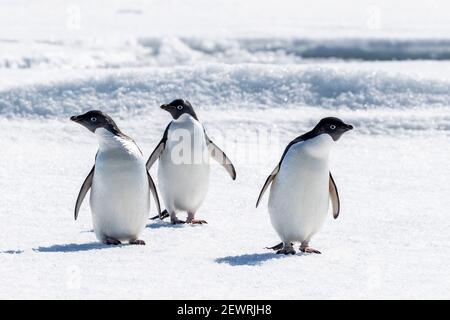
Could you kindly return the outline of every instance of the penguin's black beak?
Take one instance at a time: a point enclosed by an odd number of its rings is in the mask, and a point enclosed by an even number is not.
[[[70,120],[78,123],[80,121],[78,116],[74,116],[70,117]]]
[[[347,129],[349,130],[353,130],[354,127],[351,125],[347,125]]]
[[[159,107],[162,109],[168,111],[170,107],[169,105],[164,104]]]

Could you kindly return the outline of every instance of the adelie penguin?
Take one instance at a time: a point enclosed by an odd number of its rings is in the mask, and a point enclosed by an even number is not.
[[[111,117],[100,111],[90,111],[84,114],[71,117],[71,120],[82,125],[95,134],[99,144],[99,148],[95,158],[95,164],[86,178],[79,193],[75,207],[75,220],[77,219],[80,207],[85,196],[90,188],[90,206],[92,214],[94,231],[98,240],[106,244],[118,245],[123,241],[127,241],[131,244],[144,245],[144,241],[138,238],[144,229],[149,215],[150,203],[150,193],[152,193],[159,213],[160,206],[155,185],[145,166],[145,161],[139,148],[133,140],[121,132]]]
[[[159,158],[158,175],[159,187],[166,209],[163,213],[163,217],[169,216],[173,224],[183,223],[200,224],[207,221],[195,219],[195,215],[202,203],[208,191],[210,169],[209,158],[213,158],[225,168],[233,180],[237,179],[234,166],[222,150],[212,142],[198,118],[192,106],[187,100],[177,99],[168,104],[163,104],[161,108],[170,113],[173,119],[166,128],[161,140],[147,161],[148,171]],[[180,212],[187,212],[187,221],[182,221],[176,216]]]
[[[277,254],[296,254],[292,243],[300,242],[300,251],[310,253],[321,253],[309,246],[310,240],[323,224],[328,212],[330,199],[332,204],[332,212],[335,219],[339,216],[340,202],[337,188],[329,168],[329,158],[330,150],[343,133],[353,129],[351,125],[346,124],[338,118],[329,117],[323,119],[310,131],[298,137],[289,143],[282,155],[281,159],[266,181],[261,191],[256,204],[257,207],[264,193],[271,183],[268,207],[272,225],[283,242],[269,249],[277,250]]]

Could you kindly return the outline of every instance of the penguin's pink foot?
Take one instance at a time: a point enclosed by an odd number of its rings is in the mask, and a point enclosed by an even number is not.
[[[186,222],[186,223],[193,224],[206,224],[208,223],[204,220],[199,220],[194,218],[195,216],[195,212],[188,212],[188,216]]]
[[[287,254],[295,255],[296,253],[296,252],[292,246],[283,246],[283,248],[277,251],[276,254],[280,254],[289,255]]]
[[[308,246],[304,247],[300,247],[300,251],[304,253],[310,253],[321,254],[321,252],[315,249]]]
[[[144,245],[146,244],[145,241],[138,239],[133,240],[129,241],[129,244],[134,245]]]
[[[121,243],[122,242],[118,240],[113,238],[107,237],[106,237],[104,241],[105,244],[110,245],[120,245]]]
[[[187,219],[186,223],[193,224],[206,224],[208,223],[204,220],[191,219]]]

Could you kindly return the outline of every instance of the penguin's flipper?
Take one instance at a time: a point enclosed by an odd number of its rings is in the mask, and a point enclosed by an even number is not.
[[[147,170],[151,170],[150,169],[156,161],[159,158],[165,147],[165,142],[164,142],[161,140],[157,147],[154,150],[148,160],[146,164],[146,165]]]
[[[161,155],[165,148],[166,140],[167,142],[168,132],[169,128],[172,122],[166,127],[163,136],[161,140],[150,156],[146,164],[146,165],[147,170],[151,170],[150,169],[156,161]]]
[[[235,180],[236,178],[236,171],[231,161],[223,151],[207,136],[206,131],[205,134],[208,150],[211,157],[224,167],[229,174],[232,179]]]
[[[162,214],[159,214],[150,218],[150,220],[154,220],[158,219],[162,220],[170,216],[166,208],[165,210],[160,213]]]
[[[147,170],[147,174],[149,185],[150,191],[152,194],[157,207],[157,211],[160,218],[162,219],[162,215],[159,198],[154,182],[150,175],[148,171]]]
[[[258,206],[260,201],[266,190],[270,184],[274,179],[278,173],[280,169],[280,165],[279,163],[268,177],[259,195],[256,205],[257,208]]]
[[[208,147],[211,157],[224,167],[225,169],[233,180],[237,179],[236,178],[236,171],[233,164],[232,164],[230,160],[222,150],[210,140],[209,139]]]
[[[332,205],[332,211],[334,219],[335,219],[339,216],[340,210],[340,201],[338,191],[336,185],[332,176],[331,171],[329,174],[329,192],[330,198]]]
[[[88,175],[85,179],[83,183],[79,193],[77,199],[74,212],[74,219],[77,220],[77,219],[81,205],[86,195],[90,188],[91,188],[94,174],[95,165],[94,165]]]

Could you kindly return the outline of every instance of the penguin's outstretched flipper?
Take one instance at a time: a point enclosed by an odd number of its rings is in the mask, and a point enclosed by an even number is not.
[[[231,161],[227,156],[207,135],[205,130],[204,130],[207,146],[208,146],[208,150],[212,158],[218,162],[219,164],[223,166],[233,180],[237,179],[236,178],[236,171],[234,166],[231,162]]]
[[[163,136],[161,140],[150,156],[146,164],[146,166],[147,170],[151,170],[150,169],[157,160],[158,160],[162,153],[164,151],[168,136],[168,131],[170,126],[172,122],[170,122],[168,126],[166,128],[164,132]]]
[[[279,163],[268,177],[263,187],[260,192],[256,205],[256,209],[257,208],[259,204],[262,197],[272,181],[274,180],[280,169],[280,165]]]

